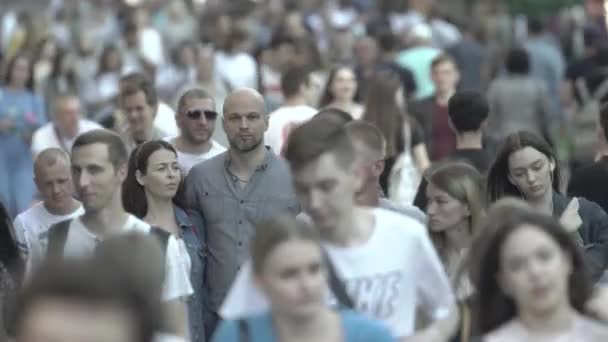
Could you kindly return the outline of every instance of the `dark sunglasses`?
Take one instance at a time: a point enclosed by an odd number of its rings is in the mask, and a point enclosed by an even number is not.
[[[186,115],[189,119],[196,120],[200,119],[203,114],[207,120],[214,120],[217,118],[218,114],[217,112],[209,110],[200,110],[196,109],[198,110],[193,110],[186,112]]]

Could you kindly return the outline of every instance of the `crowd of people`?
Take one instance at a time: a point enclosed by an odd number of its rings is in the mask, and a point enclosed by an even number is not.
[[[0,11],[0,339],[21,342],[66,341],[168,342],[309,341],[406,341],[410,342],[605,341],[608,337],[608,194],[601,186],[608,181],[608,35],[604,1],[592,0],[544,17],[512,18],[498,1],[461,2],[476,18],[458,17],[455,9],[434,0],[386,1],[356,0],[249,1],[51,0],[43,12]]]

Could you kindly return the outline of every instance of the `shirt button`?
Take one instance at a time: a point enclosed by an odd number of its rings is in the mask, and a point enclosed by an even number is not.
[[[242,220],[238,220],[240,221],[237,223],[242,224]]]
[[[238,244],[240,246],[242,246],[242,242],[239,241]]]
[[[244,200],[240,200],[240,204],[244,204]]]

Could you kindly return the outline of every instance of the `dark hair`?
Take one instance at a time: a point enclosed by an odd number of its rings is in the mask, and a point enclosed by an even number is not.
[[[273,50],[275,50],[279,48],[284,45],[290,45],[295,47],[295,41],[291,38],[285,34],[278,32],[274,34],[269,43],[269,48]]]
[[[119,51],[117,47],[113,45],[106,45],[103,49],[99,57],[99,62],[97,72],[97,76],[98,76],[104,73],[111,71],[108,66],[106,61],[110,54],[114,53],[118,55],[119,61],[119,68],[122,63],[122,59]]]
[[[505,64],[506,69],[509,73],[516,74],[521,74],[525,75],[529,73],[530,69],[530,60],[529,55],[525,49],[521,48],[512,48],[508,53],[506,57]]]
[[[144,187],[137,181],[136,174],[138,170],[145,175],[147,171],[149,157],[155,152],[163,149],[173,152],[177,157],[177,152],[171,144],[162,140],[150,140],[140,145],[130,153],[127,177],[122,186],[122,198],[124,209],[137,217],[142,218],[146,216],[148,209],[147,200],[145,194]],[[184,208],[179,200],[183,191],[184,179],[182,174],[177,193],[173,200],[175,204],[180,207]]]
[[[495,159],[488,172],[488,191],[490,203],[507,196],[517,197],[525,199],[519,189],[512,184],[508,179],[509,171],[509,158],[511,154],[527,147],[533,148],[543,154],[552,162],[556,161],[555,155],[550,145],[543,139],[534,133],[527,131],[518,131],[507,136],[501,145]],[[560,177],[559,168],[556,167],[552,175],[552,183],[553,191],[560,192]]]
[[[18,247],[12,233],[14,230],[11,218],[9,215],[7,210],[0,200],[0,263],[6,268],[13,279],[18,285],[21,281],[24,270],[24,263],[19,253]]]
[[[368,85],[368,90],[365,103],[365,111],[363,115],[362,120],[373,124],[380,129],[386,141],[386,155],[389,157],[395,156],[400,153],[403,148],[403,129],[405,118],[405,114],[396,101],[396,95],[398,90],[402,84],[400,79],[397,74],[387,71],[379,71],[373,75]]]
[[[146,103],[150,106],[155,106],[158,104],[158,100],[156,90],[153,83],[143,74],[135,72],[123,76],[120,80],[120,97],[123,98],[127,96],[131,96],[136,94],[140,91],[144,93],[146,99]]]
[[[505,219],[499,226],[495,233],[489,236],[479,255],[479,277],[475,286],[478,292],[479,300],[479,325],[482,334],[490,332],[511,319],[517,316],[516,303],[501,290],[497,277],[501,267],[500,259],[505,241],[523,225],[532,225],[551,237],[572,259],[572,272],[569,277],[569,302],[572,307],[582,313],[586,302],[591,295],[593,287],[583,252],[575,240],[552,216],[526,211],[521,211]]]
[[[310,80],[309,72],[306,68],[300,67],[295,67],[287,70],[281,77],[281,89],[284,96],[286,98],[292,97],[299,94],[300,88],[304,85],[308,85]]]
[[[319,102],[319,108],[323,108],[327,106],[334,100],[334,96],[332,93],[331,86],[338,72],[344,69],[349,69],[354,75],[354,70],[349,66],[344,65],[340,65],[332,68],[329,73],[326,82],[322,95]],[[358,100],[358,89],[355,94],[354,100]]]
[[[379,33],[377,37],[379,46],[381,50],[385,52],[389,52],[397,50],[399,46],[399,44],[398,40],[396,36],[392,31],[388,30],[383,30],[383,31]]]
[[[463,90],[455,93],[448,102],[448,113],[454,129],[459,133],[470,132],[476,132],[480,130],[482,124],[487,118],[489,114],[489,106],[488,102],[483,94],[477,91],[469,90]]]
[[[514,197],[524,198],[519,189],[509,181],[509,158],[511,154],[527,147],[533,148],[546,156],[550,161],[556,162],[555,154],[549,144],[536,134],[526,131],[518,131],[507,136],[501,145],[495,159],[488,172],[487,179],[487,187],[489,204],[501,198],[509,196]],[[559,192],[560,186],[560,175],[559,168],[555,167],[552,178],[552,183],[553,191]]]
[[[129,312],[138,325],[132,328],[137,335],[135,342],[150,342],[159,327],[160,319],[154,318],[160,314],[149,310],[142,298],[143,289],[137,289],[122,281],[124,277],[114,270],[115,265],[89,260],[71,261],[67,260],[60,263],[47,263],[36,272],[22,293],[18,301],[17,324],[17,337],[22,333],[23,325],[29,312],[39,303],[48,299],[54,299],[62,301],[81,303],[85,305],[90,305],[106,307],[116,307]]]
[[[126,147],[120,136],[112,131],[105,129],[96,129],[79,135],[72,146],[72,154],[77,148],[98,143],[106,145],[108,150],[108,154],[110,161],[116,170],[125,163],[127,162],[128,154]]]
[[[28,62],[28,68],[29,76],[25,84],[25,88],[30,91],[34,91],[33,61],[29,55],[22,51],[17,54],[12,58],[11,58],[6,65],[4,77],[3,82],[5,86],[9,85],[12,81],[12,71],[17,61],[21,58],[25,58]]]
[[[325,118],[329,120],[332,120],[337,123],[344,124],[354,121],[353,117],[348,113],[342,110],[335,108],[330,108],[326,109],[323,109],[316,114],[314,118]]]
[[[529,33],[532,34],[537,35],[543,32],[544,30],[544,23],[542,19],[538,17],[533,17],[529,19],[528,20],[528,25],[527,25]]]
[[[212,96],[208,92],[201,88],[192,88],[187,90],[179,97],[177,105],[177,113],[184,113],[187,100],[188,101],[194,99],[208,99],[212,100],[214,106],[215,106],[215,102]]]
[[[354,148],[343,123],[331,118],[315,117],[293,130],[289,136],[285,156],[292,169],[300,169],[309,163],[315,160],[324,154],[330,152],[334,154],[340,166],[344,168],[350,167],[354,160]]]
[[[454,60],[451,56],[445,53],[442,53],[433,59],[431,63],[431,70],[435,69],[435,68],[441,64],[446,63],[450,63],[456,67],[457,67],[457,65]]]

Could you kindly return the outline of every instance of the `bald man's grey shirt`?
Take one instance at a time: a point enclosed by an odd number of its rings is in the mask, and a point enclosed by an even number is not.
[[[236,178],[228,170],[230,153],[226,152],[194,166],[186,178],[186,199],[189,210],[197,211],[205,219],[205,228],[207,259],[205,282],[209,298],[210,309],[214,311],[218,310],[242,263],[249,257],[250,243],[255,231],[255,224],[263,221],[280,212],[287,212],[296,215],[301,211],[293,189],[292,179],[287,162],[277,156],[272,151],[267,150],[264,162],[255,172],[245,188],[241,188]]]

